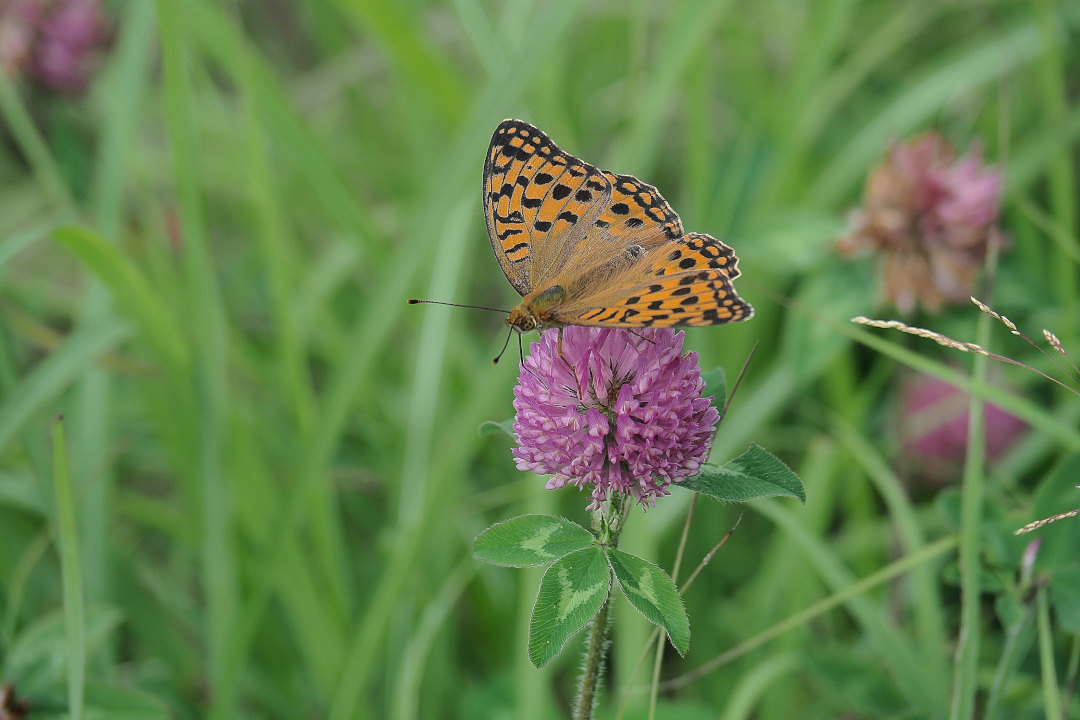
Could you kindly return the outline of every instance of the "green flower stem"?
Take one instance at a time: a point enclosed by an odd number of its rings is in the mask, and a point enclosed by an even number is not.
[[[954,682],[950,716],[950,720],[970,720],[975,717],[975,703],[978,686],[980,625],[981,556],[981,525],[983,516],[985,457],[985,413],[983,399],[973,394],[970,398],[966,456],[961,487],[960,537],[959,560],[961,579],[961,624],[954,660]],[[976,344],[982,347],[989,347],[991,317],[984,312],[976,322]],[[986,382],[988,357],[976,354],[972,361],[971,379],[975,383]],[[986,263],[987,276],[993,277],[997,259],[995,245],[991,242]]]
[[[596,701],[596,692],[604,667],[603,660],[606,653],[610,628],[611,610],[610,594],[591,623],[584,667],[579,683],[578,702],[574,715],[575,720],[589,720],[592,716]]]
[[[606,654],[611,623],[611,591],[591,623],[584,664],[579,683],[577,704],[573,717],[577,720],[590,720],[596,704],[596,693],[604,668],[604,658]],[[612,493],[605,505],[593,513],[593,527],[602,545],[612,548],[617,548],[619,537],[631,504],[629,496],[618,493]]]
[[[1038,633],[1038,643],[1041,671],[1043,702],[1046,718],[1062,718],[1066,717],[1062,709],[1061,696],[1058,684],[1053,645],[1054,634],[1051,627],[1048,593],[1046,587],[1040,587],[1036,594],[1036,613]]]

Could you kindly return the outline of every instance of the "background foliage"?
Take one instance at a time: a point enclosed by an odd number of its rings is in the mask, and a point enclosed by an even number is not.
[[[572,692],[578,641],[540,672],[524,651],[539,573],[492,568],[471,558],[471,539],[494,521],[524,512],[557,513],[584,523],[585,497],[515,471],[506,436],[479,436],[480,423],[510,417],[514,362],[489,366],[505,329],[501,315],[405,306],[407,296],[507,306],[517,302],[487,244],[479,200],[482,159],[492,129],[506,116],[535,122],[572,154],[659,185],[687,226],[728,240],[741,256],[740,293],[758,308],[751,323],[687,332],[687,344],[733,378],[755,342],[759,348],[714,445],[718,463],[760,441],[786,460],[807,484],[808,503],[757,502],[685,598],[693,634],[687,658],[666,657],[660,717],[792,718],[1080,717],[1074,686],[1080,657],[1076,521],[1044,529],[1035,565],[1020,563],[1032,536],[1012,538],[1013,527],[1077,505],[1080,401],[1032,374],[975,361],[916,339],[851,326],[850,316],[876,313],[873,263],[839,260],[832,245],[889,142],[934,127],[962,149],[978,141],[1007,176],[1002,225],[1013,243],[980,295],[1034,336],[1045,326],[1080,353],[1076,182],[1080,5],[1073,1],[695,0],[675,3],[326,0],[312,3],[133,0],[109,3],[116,38],[86,96],[65,100],[9,78],[0,84],[0,675],[33,704],[33,717],[61,717],[71,699],[97,717],[559,718]],[[913,369],[954,380],[1020,415],[1034,430],[999,463],[976,458],[932,485],[906,469],[896,416],[898,381]],[[615,640],[603,716],[644,717],[650,662],[635,674],[651,628],[625,605],[615,607]],[[682,491],[629,523],[624,547],[669,569],[691,494]],[[1047,362],[973,308],[916,320],[1055,372]],[[691,568],[736,521],[740,509],[701,501],[687,542]],[[49,441],[62,412],[70,477]],[[63,661],[85,655],[85,678]]]

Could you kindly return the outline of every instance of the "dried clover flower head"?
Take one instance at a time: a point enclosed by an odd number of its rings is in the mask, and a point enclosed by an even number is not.
[[[978,147],[959,159],[943,138],[932,131],[906,143],[894,143],[885,162],[870,174],[862,206],[851,214],[848,234],[838,245],[842,253],[875,252],[882,257],[881,290],[884,297],[904,313],[911,313],[919,302],[928,310],[938,310],[945,302],[966,302],[973,290],[975,276],[992,242],[1001,242],[997,228],[1002,181],[1001,173],[984,165]]]

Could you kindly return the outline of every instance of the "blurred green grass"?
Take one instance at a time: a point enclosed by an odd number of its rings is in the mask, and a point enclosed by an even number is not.
[[[752,323],[688,332],[688,345],[733,376],[756,341],[759,350],[717,439],[713,458],[724,461],[757,440],[782,456],[807,482],[808,505],[757,503],[687,596],[693,639],[687,659],[666,658],[665,678],[689,672],[824,599],[821,609],[661,701],[661,717],[973,717],[1038,717],[1056,701],[1080,718],[1080,703],[1060,689],[1076,681],[1080,648],[1074,624],[1053,624],[1044,592],[1021,581],[1015,528],[1034,518],[1035,492],[1070,506],[1069,480],[1051,471],[1080,445],[1077,399],[1013,368],[991,369],[1012,391],[969,377],[968,357],[848,325],[851,315],[875,313],[871,266],[838,261],[831,245],[888,143],[933,126],[962,148],[978,140],[1006,172],[1003,225],[1013,244],[997,266],[993,305],[1026,329],[1052,328],[1077,353],[1077,36],[1080,8],[1075,2],[822,0],[818,2],[400,2],[230,3],[112,2],[117,37],[87,97],[73,102],[0,80],[0,679],[35,701],[34,717],[60,716],[70,697],[64,657],[78,649],[62,620],[73,596],[61,582],[62,510],[73,503],[85,619],[85,717],[560,718],[574,683],[576,645],[541,672],[529,665],[524,640],[539,575],[484,567],[471,558],[471,539],[492,522],[526,510],[583,519],[583,495],[542,491],[543,480],[516,472],[506,437],[479,437],[480,422],[510,417],[514,364],[489,365],[504,336],[501,316],[404,304],[409,296],[510,307],[517,300],[488,248],[479,200],[482,159],[491,131],[503,117],[520,117],[541,126],[572,154],[659,185],[688,227],[725,238],[741,256],[740,292],[758,308]],[[965,497],[985,511],[962,522],[952,489],[909,486],[896,469],[895,382],[904,365],[961,382],[1019,415],[1038,430],[998,466],[969,465]],[[670,568],[688,498],[680,493],[629,524],[624,547]],[[651,629],[617,605],[612,673],[601,716],[616,714]],[[971,581],[985,590],[955,691],[953,655],[962,621],[953,539],[987,570]],[[735,523],[739,509],[700,503],[688,544],[694,563]],[[73,499],[55,495],[50,431],[64,413]],[[962,309],[924,322],[962,339],[976,338],[977,311]],[[990,346],[1044,369],[1048,364],[996,326],[981,329]],[[1065,524],[1044,536],[1046,548],[1076,547],[1076,532]],[[647,693],[631,690],[626,717],[644,717]],[[897,561],[903,569],[871,586],[854,584]]]

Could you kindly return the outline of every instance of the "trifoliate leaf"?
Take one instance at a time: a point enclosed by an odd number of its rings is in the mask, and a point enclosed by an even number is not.
[[[558,654],[568,639],[590,621],[600,610],[609,594],[611,572],[603,552],[596,545],[569,554],[554,562],[543,577],[531,620],[528,647],[529,657],[537,668],[542,667]]]
[[[523,515],[496,524],[481,533],[474,541],[474,556],[492,564],[514,567],[523,567],[547,564],[572,552],[589,547],[594,543],[594,537],[589,531],[577,524],[559,517],[543,515]]]

